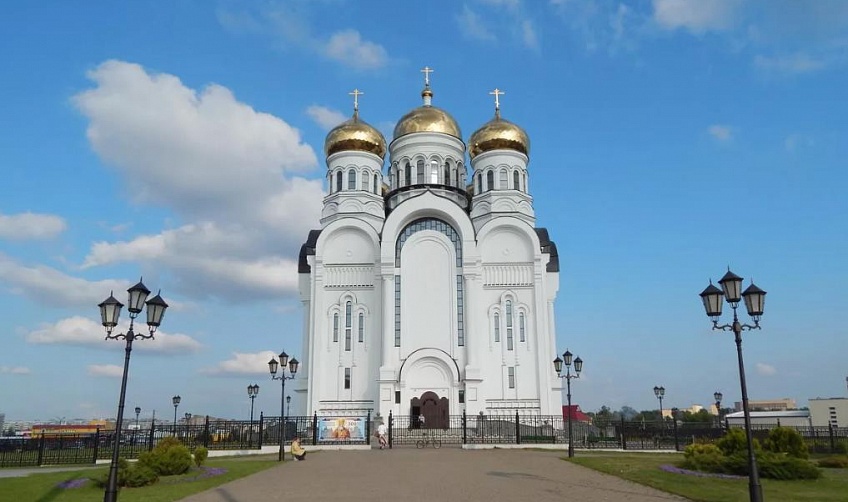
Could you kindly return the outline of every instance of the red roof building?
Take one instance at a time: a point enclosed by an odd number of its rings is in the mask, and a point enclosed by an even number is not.
[[[579,405],[573,405],[569,408],[566,404],[562,406],[563,419],[568,420],[570,413],[572,421],[587,422],[591,422],[591,417],[581,411]]]

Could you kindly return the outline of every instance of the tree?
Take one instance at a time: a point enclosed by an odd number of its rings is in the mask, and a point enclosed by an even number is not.
[[[628,421],[635,419],[639,414],[634,408],[624,405],[626,406],[622,406],[619,412],[621,417],[625,420]]]

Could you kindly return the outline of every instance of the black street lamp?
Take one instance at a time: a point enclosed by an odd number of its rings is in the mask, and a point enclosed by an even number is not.
[[[172,403],[174,407],[173,435],[177,436],[176,435],[177,417],[177,409],[181,401],[181,397],[178,395],[176,395],[172,397]]]
[[[568,454],[569,459],[574,457],[573,439],[571,397],[571,380],[579,377],[583,363],[582,359],[578,357],[573,361],[574,365],[575,373],[571,373],[572,358],[573,356],[571,352],[567,350],[563,355],[563,360],[558,357],[553,361],[558,378],[565,379],[567,384],[568,435],[569,439]],[[566,369],[566,375],[561,374],[563,363],[565,363]]]
[[[286,396],[286,414],[284,415],[289,416],[290,414],[290,406],[291,396],[289,395],[290,396]]]
[[[285,425],[285,384],[286,380],[294,379],[298,369],[299,363],[295,357],[289,360],[289,356],[284,351],[279,354],[279,362],[273,356],[268,364],[272,380],[281,380],[281,412],[280,443],[278,461],[284,461]],[[289,376],[285,376],[287,366],[291,374]],[[278,367],[281,367],[281,373],[279,377],[277,376]]]
[[[258,394],[259,390],[258,384],[252,384],[247,387],[248,396],[251,402],[250,413],[250,418],[249,441],[249,446],[252,446],[253,423],[254,411],[254,401]]]
[[[748,453],[749,482],[749,498],[751,502],[762,502],[762,493],[754,450],[749,406],[742,351],[742,332],[746,330],[760,329],[759,321],[764,309],[765,292],[752,283],[741,292],[742,278],[734,274],[729,269],[719,282],[723,289],[719,289],[710,282],[709,286],[700,294],[707,314],[712,321],[714,330],[732,331],[735,336],[742,397],[742,401]],[[722,298],[733,308],[733,320],[731,324],[718,325],[722,310]],[[737,314],[738,303],[743,299],[748,313],[754,324],[750,325],[740,323]]]
[[[117,325],[122,305],[110,292],[110,297],[98,305],[101,316],[102,324],[106,330],[106,340],[126,340],[125,357],[116,422],[116,429],[108,481],[104,497],[104,502],[113,502],[117,500],[118,490],[117,481],[120,441],[129,365],[132,348],[132,344],[135,339],[153,339],[155,332],[160,325],[165,311],[168,306],[158,293],[155,297],[147,301],[150,291],[140,282],[128,289],[128,309],[130,317],[130,323],[128,331],[124,334],[111,334]],[[142,311],[145,304],[147,308],[148,334],[134,332],[134,320]]]
[[[715,401],[716,411],[717,409],[718,425],[719,429],[723,428],[722,427],[721,414],[721,402],[724,395],[720,392],[716,391],[713,396]]]
[[[662,401],[664,397],[665,393],[665,388],[662,386],[655,386],[653,389],[655,396],[658,398],[659,402],[660,419],[663,431],[665,429],[664,424],[663,408]]]
[[[141,410],[141,408],[137,406],[134,411],[135,411],[136,419],[136,430],[140,429],[139,428],[139,417]]]

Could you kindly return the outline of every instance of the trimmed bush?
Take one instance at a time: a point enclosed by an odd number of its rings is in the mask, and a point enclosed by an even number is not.
[[[759,471],[761,477],[779,480],[789,480],[804,479],[808,480],[817,479],[822,476],[822,471],[810,462],[804,459],[770,452],[763,452],[762,455],[758,455],[757,459]]]
[[[838,441],[835,446],[835,452],[839,454],[848,455],[848,441],[844,440],[840,441]]]
[[[150,485],[156,483],[159,478],[157,474],[148,467],[137,463],[131,465],[125,458],[120,458],[118,465],[118,475],[117,482],[119,487],[138,487]],[[109,474],[108,471],[95,478],[91,478],[99,487],[104,488],[108,485],[108,480]]]
[[[765,450],[775,453],[782,453],[794,458],[805,459],[809,458],[809,452],[808,447],[802,435],[794,429],[786,427],[777,427],[770,430],[767,438],[764,442],[763,446]]]
[[[155,448],[151,451],[142,453],[139,457],[139,464],[146,466],[160,476],[165,476],[182,474],[186,472],[190,469],[192,462],[192,457],[190,451],[180,441],[175,438],[165,438],[157,444]]]
[[[686,469],[717,473],[724,473],[724,457],[720,449],[715,444],[699,444],[695,443],[686,447],[684,451],[684,460],[680,466]]]
[[[818,466],[825,468],[848,468],[848,456],[831,456],[833,457],[828,457],[818,460]]]
[[[200,446],[195,449],[194,456],[194,461],[197,467],[201,467],[208,457],[208,452],[207,448]]]
[[[738,428],[732,428],[727,431],[723,437],[715,443],[725,456],[731,456],[738,453],[747,453],[747,441],[744,429]],[[754,450],[756,451],[760,450],[760,445],[758,439],[753,439]]]

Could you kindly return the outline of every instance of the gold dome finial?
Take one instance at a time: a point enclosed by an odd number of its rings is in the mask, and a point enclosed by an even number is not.
[[[354,96],[354,110],[352,118],[333,128],[328,134],[325,140],[325,154],[328,158],[332,154],[342,151],[362,151],[372,153],[384,159],[386,151],[386,141],[382,134],[374,127],[359,119],[358,97],[366,93],[356,88],[347,94]]]
[[[348,93],[349,95],[353,96],[354,100],[354,118],[358,118],[358,96],[366,94],[362,91],[361,91],[357,88],[354,89],[354,90]]]
[[[489,92],[490,95],[494,95],[495,103],[495,116],[496,118],[500,118],[500,113],[499,96],[505,94],[505,92],[497,88],[496,87],[493,91]]]
[[[424,80],[425,86],[421,94],[424,102],[424,106],[431,106],[431,102],[433,94],[432,90],[430,88],[430,82],[429,75],[435,71],[427,65],[419,71],[424,74]]]
[[[433,92],[430,87],[430,73],[435,72],[428,65],[419,71],[424,74],[424,88],[421,93],[424,105],[414,109],[402,117],[395,126],[393,137],[396,139],[407,134],[426,132],[444,133],[461,139],[461,132],[457,123],[448,113],[432,105]]]
[[[495,117],[473,133],[469,140],[468,147],[469,155],[473,159],[478,155],[487,151],[504,149],[517,151],[529,156],[530,142],[528,135],[522,128],[513,123],[501,118],[499,97],[506,93],[497,88],[488,93],[495,97]]]

